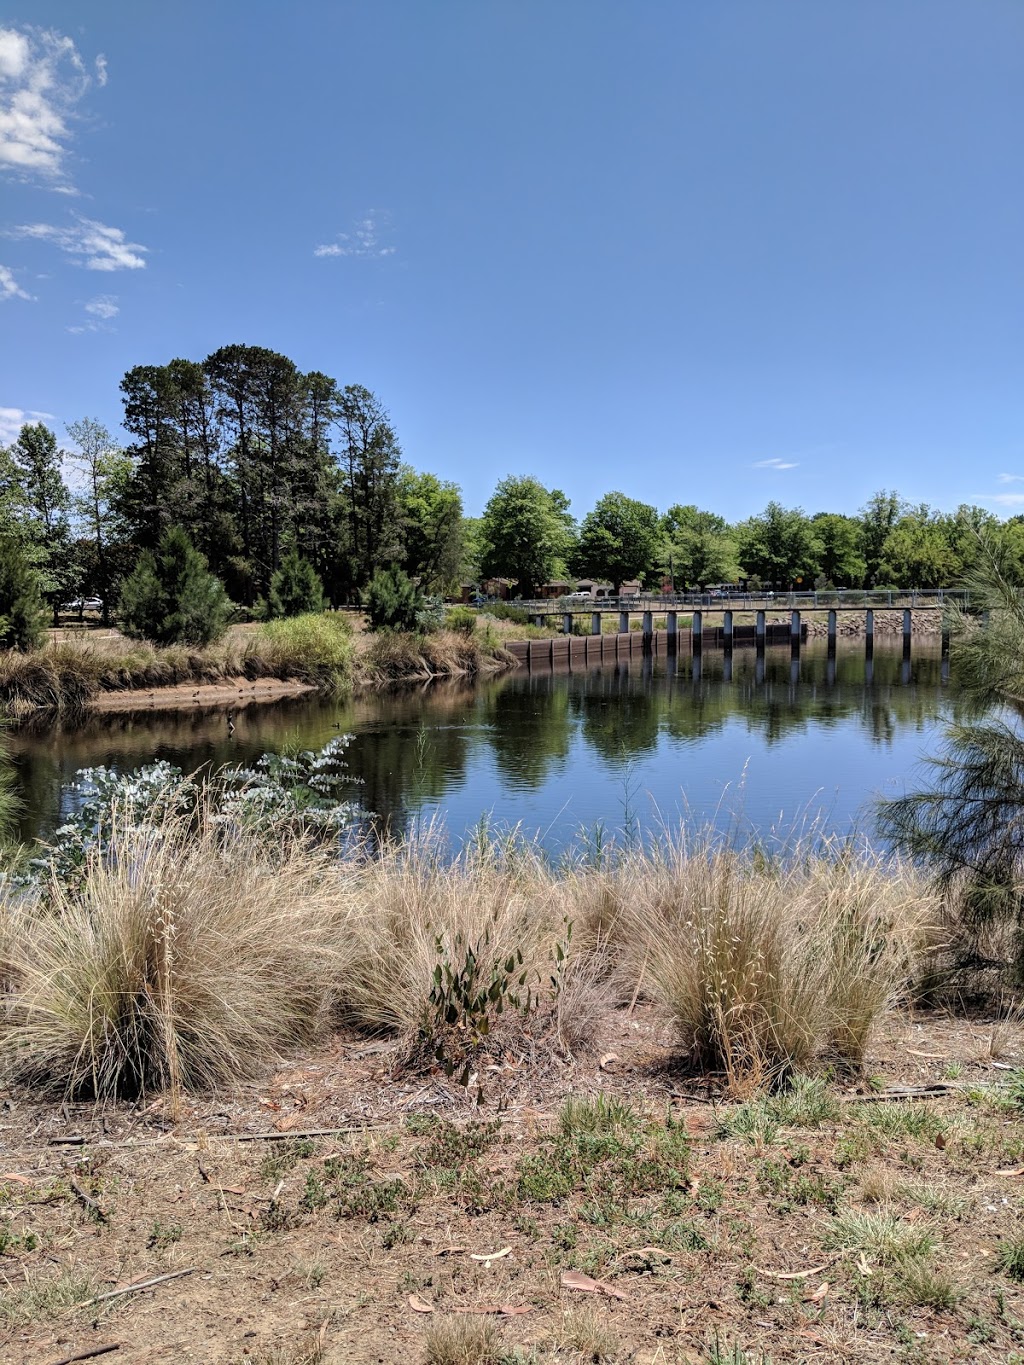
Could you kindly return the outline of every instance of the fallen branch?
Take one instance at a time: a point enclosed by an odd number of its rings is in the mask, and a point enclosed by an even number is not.
[[[944,1083],[937,1083],[933,1085],[918,1087],[901,1087],[873,1093],[848,1095],[843,1097],[843,1103],[867,1103],[904,1100],[905,1101],[943,1098],[950,1094],[962,1091],[964,1086]]]
[[[104,1223],[108,1222],[108,1216],[96,1199],[87,1193],[73,1177],[69,1182],[71,1189],[80,1203],[96,1217],[98,1221]]]
[[[170,1280],[196,1273],[198,1267],[190,1267],[139,1281],[125,1287],[98,1295],[79,1304],[78,1307],[85,1307],[149,1288]]]
[[[242,1142],[265,1140],[274,1141],[354,1134],[384,1127],[384,1124],[365,1124],[361,1125],[337,1128],[278,1131],[273,1131],[245,1134],[236,1134],[226,1133],[217,1136]]]
[[[52,1365],[72,1365],[76,1362],[92,1359],[101,1355],[108,1354],[121,1348],[121,1343],[110,1343],[101,1346],[86,1349],[76,1354],[64,1357],[52,1363]]]

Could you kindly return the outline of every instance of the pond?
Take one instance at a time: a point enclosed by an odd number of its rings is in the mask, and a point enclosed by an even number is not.
[[[729,669],[721,652],[706,649],[702,658],[633,655],[618,662],[560,671],[516,671],[476,683],[450,682],[369,693],[338,701],[302,698],[239,709],[231,734],[223,711],[102,713],[75,725],[32,722],[7,735],[23,802],[22,837],[48,836],[77,799],[71,780],[79,768],[104,764],[126,772],[161,757],[185,769],[252,760],[267,750],[319,747],[342,732],[354,735],[348,755],[357,798],[396,834],[437,817],[456,841],[486,818],[494,827],[520,826],[554,852],[577,841],[581,832],[710,823],[767,839],[801,826],[842,834],[871,831],[871,803],[876,795],[901,792],[924,754],[935,751],[953,703],[936,641],[915,642],[911,660],[904,660],[898,642],[876,642],[873,660],[866,662],[863,641],[841,642],[836,659],[829,661],[824,641],[808,642],[797,665],[786,647],[769,647],[759,663],[753,649],[736,649]]]

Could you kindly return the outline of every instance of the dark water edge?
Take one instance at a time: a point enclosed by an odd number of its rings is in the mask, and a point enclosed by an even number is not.
[[[474,682],[452,681],[359,694],[344,700],[289,698],[237,712],[232,735],[223,711],[98,713],[77,724],[26,722],[7,735],[24,807],[20,834],[27,839],[51,834],[77,799],[71,783],[77,769],[103,765],[125,772],[162,758],[186,770],[251,761],[267,750],[320,747],[341,732],[354,735],[349,754],[356,795],[386,831],[401,835],[428,821],[442,820],[455,842],[478,827],[482,816],[499,829],[517,825],[552,850],[564,849],[586,831],[656,830],[682,821],[771,839],[801,823],[827,833],[871,832],[870,803],[877,794],[902,791],[923,754],[935,751],[952,702],[936,643],[917,644],[908,663],[896,643],[877,642],[869,665],[861,641],[843,642],[830,662],[824,641],[810,641],[795,663],[787,646],[768,648],[760,664],[753,649],[736,649],[730,667],[720,651],[705,650],[702,658],[633,655],[618,662],[557,671],[515,672]]]

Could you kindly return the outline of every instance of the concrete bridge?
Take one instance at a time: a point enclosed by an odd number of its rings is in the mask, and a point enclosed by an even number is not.
[[[644,652],[677,653],[681,637],[685,638],[694,657],[699,657],[705,645],[723,648],[729,660],[736,645],[753,644],[761,658],[767,644],[789,644],[793,659],[797,661],[808,630],[799,607],[790,608],[788,621],[767,623],[765,608],[755,610],[753,625],[736,625],[733,605],[693,608],[683,614],[691,616],[690,629],[679,629],[679,608],[660,608],[656,614],[665,618],[666,630],[654,631],[655,608],[646,604],[641,611],[641,629],[632,631],[629,619],[639,613],[626,605],[596,606],[587,613],[561,603],[531,614],[536,625],[555,614],[562,617],[562,639],[520,641],[509,646],[523,665],[552,665],[563,659],[571,666],[574,655],[596,660],[631,652],[638,646]],[[839,617],[857,613],[863,615],[865,657],[870,661],[874,651],[876,606],[848,605],[827,608],[827,651],[829,660],[835,660]],[[933,601],[902,607],[901,635],[904,659],[910,661],[914,616],[935,618],[942,605]],[[618,613],[618,634],[604,634],[602,617]],[[578,616],[590,616],[590,633],[581,636],[572,634]],[[949,635],[944,629],[941,634],[942,658],[948,659]],[[721,616],[721,625],[707,626],[704,618]]]

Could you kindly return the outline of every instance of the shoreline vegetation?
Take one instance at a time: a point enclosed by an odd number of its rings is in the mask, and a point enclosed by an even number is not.
[[[47,711],[67,716],[78,711],[247,705],[315,692],[328,696],[357,688],[490,674],[519,666],[509,647],[518,641],[551,638],[560,633],[560,617],[544,628],[459,607],[459,626],[426,632],[364,632],[361,619],[337,612],[311,613],[285,620],[232,628],[221,641],[207,646],[163,645],[131,640],[115,631],[56,629],[43,647],[28,651],[0,651],[0,707],[16,718]],[[876,636],[896,636],[902,632],[902,613],[879,611],[875,615]],[[826,635],[825,613],[803,613],[810,639]],[[863,638],[863,620],[839,622],[842,638]],[[915,635],[938,636],[942,623],[929,619],[915,623]],[[642,613],[631,614],[631,631],[639,630]],[[776,614],[771,623],[788,625],[788,614]],[[611,617],[606,633],[614,633],[618,623]],[[664,629],[664,619],[655,615],[655,629]],[[742,613],[736,613],[736,624],[747,624]],[[686,630],[689,621],[683,616],[679,629]]]
[[[116,632],[55,632],[48,644],[30,651],[0,651],[0,707],[15,717],[46,711],[70,715],[97,704],[107,709],[155,704],[172,705],[253,703],[313,690],[331,696],[359,686],[378,686],[397,681],[463,676],[496,671],[515,665],[498,635],[483,629],[473,633],[444,629],[427,632],[362,632],[341,612],[323,612],[230,629],[221,641],[205,646],[163,645],[131,640]]]

